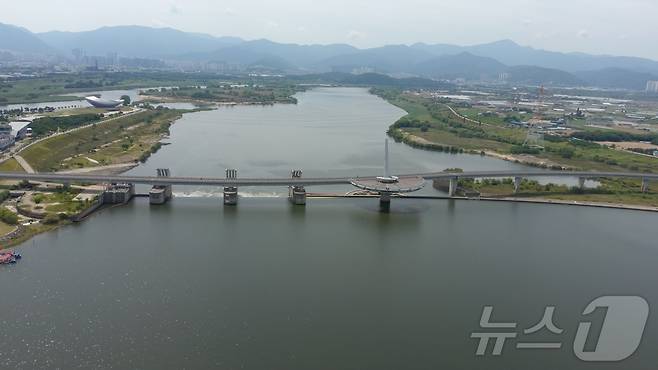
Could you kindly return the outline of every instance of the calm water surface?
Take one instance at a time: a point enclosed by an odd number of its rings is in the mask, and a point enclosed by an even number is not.
[[[210,189],[176,189],[182,195],[166,206],[150,207],[145,199],[97,214],[83,223],[38,236],[19,248],[25,259],[15,266],[0,266],[0,369],[84,368],[197,369],[617,369],[656,369],[658,337],[655,314],[650,317],[642,344],[633,358],[618,364],[587,364],[576,359],[571,348],[579,321],[592,321],[600,327],[601,318],[580,315],[589,302],[602,295],[639,295],[658,308],[656,226],[658,215],[651,213],[559,206],[477,202],[394,200],[391,214],[378,213],[376,199],[310,199],[306,208],[295,208],[282,198],[242,198],[237,208],[224,208]],[[244,176],[285,176],[292,167],[304,168],[309,177],[378,172],[381,167],[382,129],[403,113],[361,90],[316,90],[305,94],[299,106],[245,107],[187,115],[172,128],[171,143],[134,172],[150,174],[165,163],[176,175],[223,174],[224,167],[238,167]],[[565,333],[557,336],[544,332],[519,339],[564,343],[561,350],[515,350],[514,340],[506,345],[502,357],[475,357],[477,341],[472,338],[485,305],[495,306],[493,321],[518,323],[519,332],[538,323],[547,305],[556,306],[555,322]],[[394,169],[405,172],[440,170],[447,167],[511,169],[516,165],[484,158],[417,151],[396,144],[393,148]],[[264,190],[244,189],[247,194]]]

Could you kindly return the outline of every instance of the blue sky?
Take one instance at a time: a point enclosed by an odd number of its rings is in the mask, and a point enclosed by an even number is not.
[[[161,27],[171,27],[187,31],[208,33],[214,35],[238,36],[248,39],[266,38],[281,42],[310,43],[348,43],[361,47],[414,42],[471,44],[510,39],[524,45],[559,51],[580,51],[589,53],[640,56],[658,59],[658,26],[658,0],[395,0],[288,0],[266,1],[240,0],[118,0],[105,1],[93,0],[62,0],[54,1],[32,0],[0,0],[4,5],[0,14],[0,22],[19,25],[36,32],[55,30],[79,31],[93,29],[102,26],[134,24]]]

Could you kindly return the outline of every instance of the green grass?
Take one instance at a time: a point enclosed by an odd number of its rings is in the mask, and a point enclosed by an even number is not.
[[[536,198],[569,201],[638,205],[658,207],[658,182],[651,182],[648,193],[640,193],[640,181],[631,179],[600,179],[601,185],[595,189],[585,189],[581,190],[563,185],[550,184],[544,185],[539,184],[535,181],[523,180],[518,194],[514,194],[514,187],[510,178],[504,180],[460,181],[460,186],[479,191],[483,197],[503,197]]]
[[[0,163],[0,172],[25,172],[23,168],[20,165],[14,158],[10,158],[4,162]]]
[[[52,75],[44,77],[15,80],[0,83],[0,104],[29,103],[71,100],[77,100],[81,98],[67,95],[75,92],[113,90],[156,87],[161,86],[193,86],[202,85],[209,86],[223,84],[266,84],[270,81],[266,78],[238,78],[224,77],[220,80],[215,74],[205,74],[201,73],[193,74],[173,72],[127,72],[106,74],[102,72],[86,72],[73,75]]]
[[[3,222],[0,222],[0,236],[3,236],[13,231],[16,227],[15,225],[9,225]]]
[[[504,118],[496,115],[479,115],[486,110],[475,108],[452,107],[459,113],[475,120],[480,120],[483,124],[465,122],[452,114],[445,104],[429,100],[419,96],[394,90],[372,89],[374,93],[406,111],[407,115],[394,124],[389,132],[393,137],[411,145],[424,147],[431,149],[446,147],[458,148],[468,152],[493,151],[505,155],[512,154],[512,148],[522,145],[527,137],[527,129],[511,127],[504,122]],[[541,160],[559,164],[562,166],[576,169],[606,171],[658,172],[658,159],[616,150],[604,146],[594,145],[582,145],[578,142],[545,140],[542,144],[545,149],[534,155]],[[418,145],[409,135],[415,136],[437,145]],[[564,151],[572,153],[567,155]],[[584,120],[577,123],[582,124]]]
[[[158,142],[162,135],[167,132],[170,124],[181,116],[182,111],[174,110],[150,110],[107,122],[103,122],[90,127],[66,134],[50,138],[30,147],[20,154],[38,171],[45,172],[74,168],[91,167],[116,163],[124,163],[138,160],[145,153],[150,152],[153,145]],[[90,158],[100,163],[96,164],[84,157]]]

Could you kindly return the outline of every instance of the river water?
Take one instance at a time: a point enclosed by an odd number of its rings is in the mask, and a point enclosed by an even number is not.
[[[573,345],[579,323],[589,321],[600,328],[603,318],[600,312],[585,317],[582,310],[595,298],[608,295],[644,297],[652,309],[658,306],[656,290],[658,251],[655,228],[658,216],[653,213],[562,206],[460,201],[394,199],[390,214],[379,214],[376,199],[310,199],[306,208],[292,207],[284,198],[242,198],[238,207],[224,208],[210,189],[176,189],[182,195],[166,206],[151,207],[141,198],[127,206],[105,211],[82,223],[37,236],[18,248],[25,258],[18,264],[0,268],[0,368],[281,369],[656,369],[658,337],[655,315],[650,315],[643,340],[634,356],[620,363],[585,363],[574,355]],[[309,177],[380,172],[384,128],[404,113],[360,89],[320,89],[301,94],[298,106],[241,107],[189,114],[173,126],[170,143],[134,172],[152,174],[155,168],[167,165],[175,175],[222,175],[224,167],[236,167],[243,176],[285,176],[291,168],[302,168]],[[414,150],[401,145],[392,146],[393,169],[402,173],[458,167],[470,169],[511,169],[517,165],[476,156],[458,156]],[[506,342],[502,356],[475,356],[478,343],[470,334],[492,330],[478,328],[484,306],[494,306],[493,322],[516,322],[518,328],[492,331],[518,332],[518,338]],[[554,324],[565,331],[558,335],[545,330],[524,336],[523,331],[539,322],[547,306],[555,306]],[[515,349],[518,342],[562,342],[562,349],[544,350]],[[589,348],[596,344],[596,328],[592,331]],[[243,189],[254,197],[260,189]],[[281,189],[269,189],[275,196]]]

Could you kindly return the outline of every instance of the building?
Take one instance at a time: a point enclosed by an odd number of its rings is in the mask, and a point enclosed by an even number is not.
[[[88,103],[97,108],[110,109],[114,109],[118,107],[125,102],[122,100],[116,100],[102,99],[97,96],[89,96],[84,98]]]
[[[0,124],[0,150],[4,150],[13,145],[15,141],[15,136],[12,135],[12,127],[8,124]]]
[[[658,81],[648,81],[647,83],[646,90],[647,92],[654,93],[658,93]]]
[[[102,200],[103,204],[121,204],[126,203],[131,200],[135,193],[135,189],[133,184],[112,184],[107,186],[105,190],[102,195]]]
[[[11,134],[15,140],[19,140],[24,138],[31,134],[31,128],[28,126],[33,122],[29,121],[15,121],[9,123],[12,130]]]

